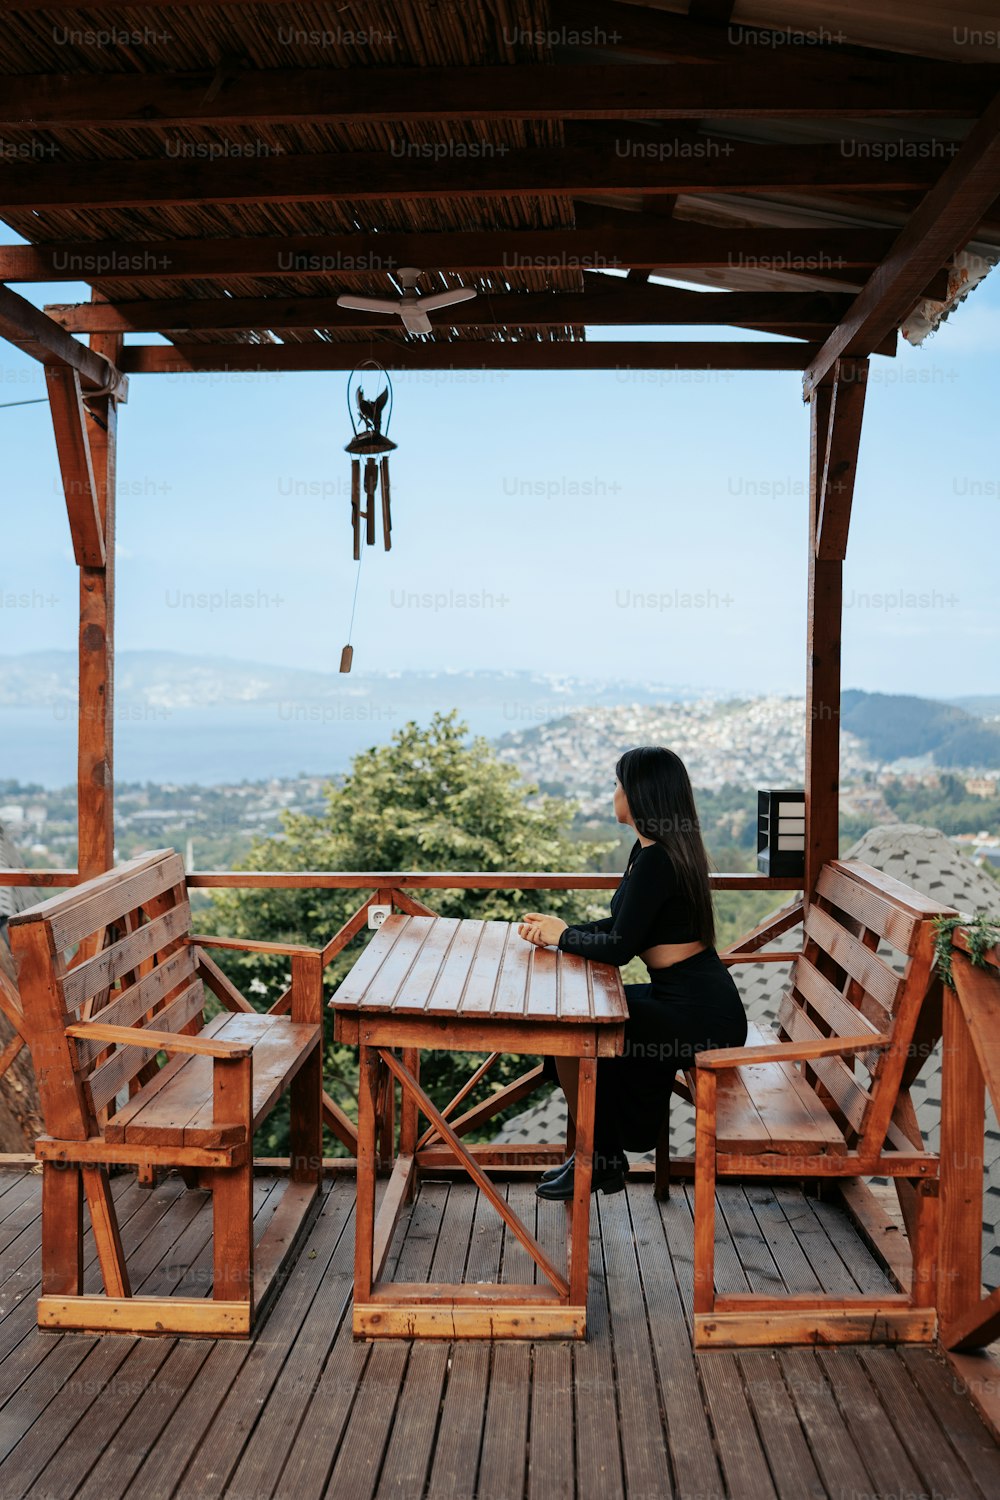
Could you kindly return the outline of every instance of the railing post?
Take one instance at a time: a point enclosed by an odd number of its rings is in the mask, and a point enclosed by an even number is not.
[[[983,1148],[985,1129],[985,1082],[956,991],[944,986],[943,1007],[940,1166],[940,1235],[938,1301],[940,1325],[945,1328],[965,1309],[980,1299],[982,1258]],[[968,961],[956,951],[952,958],[956,967]]]

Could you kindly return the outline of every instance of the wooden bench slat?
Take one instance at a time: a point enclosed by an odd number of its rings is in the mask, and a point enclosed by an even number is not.
[[[95,1068],[86,1080],[86,1086],[95,1110],[103,1109],[131,1079],[135,1077],[159,1049],[157,1045],[143,1047],[141,1043],[142,1027],[135,1026],[137,1044],[118,1047],[112,1056]],[[200,1013],[204,1004],[204,992],[201,980],[196,978],[150,1020],[149,1029],[179,1032],[192,1018]]]
[[[886,1010],[869,996],[863,996],[856,1005],[821,973],[807,957],[803,956],[797,960],[791,979],[791,986],[784,996],[779,1014],[779,1025],[783,1025],[780,1015],[786,1003],[795,1003],[797,998],[813,1009],[831,1029],[831,1034],[839,1036],[860,1036],[869,1030],[875,1035],[890,1033],[892,1026],[892,1017]],[[875,1053],[863,1055],[869,1068],[868,1056],[875,1059]]]
[[[66,972],[60,983],[67,1012],[78,1009],[87,999],[112,985],[125,974],[138,967],[141,962],[161,951],[172,941],[184,935],[190,927],[190,906],[186,898],[165,912]]]
[[[164,1086],[154,1091],[151,1086],[129,1102],[129,1115],[124,1122],[116,1116],[116,1132],[126,1144],[196,1145],[200,1147],[230,1145],[239,1134],[233,1127],[213,1125],[211,1059],[194,1057],[187,1059]],[[279,1094],[320,1040],[319,1026],[292,1022],[286,1018],[255,1014],[225,1015],[212,1032],[216,1039],[253,1044],[253,1128],[266,1116]]]
[[[894,1014],[903,980],[880,958],[829,914],[814,904],[808,910],[804,925],[805,932],[842,968],[868,992],[890,1013]]]
[[[717,1150],[728,1154],[754,1148],[786,1154],[845,1153],[847,1148],[840,1128],[795,1065],[779,1062],[749,1065],[720,1074],[718,1085],[717,1128]],[[748,1030],[748,1045],[779,1043],[775,1034],[751,1024]],[[738,1088],[728,1082],[732,1079],[738,1080]]]
[[[107,1004],[93,1014],[91,1019],[98,1019],[104,1024],[133,1026],[157,1006],[162,1006],[183,983],[196,975],[197,965],[194,951],[186,946],[169,955],[138,981],[115,994]],[[87,1064],[109,1044],[77,1037],[74,1041],[78,1060],[81,1065]],[[155,1017],[155,1024],[162,1027],[164,1012],[162,1007]]]
[[[107,1122],[104,1132],[107,1141],[116,1145],[125,1144],[125,1129],[156,1094],[168,1086],[175,1075],[190,1059],[185,1055],[176,1055],[167,1061],[154,1077],[124,1103]],[[227,1019],[228,1013],[224,1012],[214,1016],[205,1023],[199,1035],[207,1039],[215,1038]]]
[[[160,856],[137,870],[126,873],[128,867],[113,871],[103,885],[104,877],[99,877],[93,882],[85,882],[74,890],[79,899],[62,910],[54,910],[48,920],[54,947],[58,952],[69,949],[86,937],[98,932],[155,897],[184,884],[185,877],[182,858],[173,852],[161,852]],[[95,888],[88,892],[86,888],[92,884]]]
[[[865,862],[857,860],[831,860],[828,865],[829,869],[846,874],[854,881],[877,894],[885,897],[902,910],[910,912],[924,920],[928,920],[953,910],[936,898],[927,896],[894,877]]]
[[[829,1092],[856,1131],[862,1132],[865,1114],[870,1102],[870,1095],[844,1061],[836,1056],[811,1060],[808,1065]],[[783,1024],[791,1040],[819,1040],[823,1035],[801,1010],[794,1008],[783,1019]]]
[[[923,918],[867,886],[861,884],[858,879],[829,864],[823,867],[817,882],[817,894],[886,940],[900,953],[910,952],[917,931]]]

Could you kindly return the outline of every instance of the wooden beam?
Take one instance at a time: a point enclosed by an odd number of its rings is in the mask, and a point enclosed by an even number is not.
[[[94,399],[89,425],[90,446],[98,507],[105,543],[104,566],[80,568],[78,771],[78,865],[81,881],[104,872],[114,865],[114,640],[117,414],[117,400],[111,393]],[[92,351],[114,369],[121,359],[122,341],[118,335],[94,335]]]
[[[102,568],[105,563],[106,551],[102,515],[92,461],[87,418],[84,408],[79,373],[64,365],[50,365],[45,367],[46,381],[62,485],[66,503],[75,560],[79,567]]]
[[[128,388],[117,368],[95,350],[80,343],[25,299],[6,286],[0,286],[0,335],[42,364],[60,366],[76,371],[85,390],[112,389],[123,400]]]
[[[1000,95],[996,96],[964,141],[960,149],[905,224],[893,246],[805,373],[804,388],[807,397],[828,375],[837,359],[845,355],[867,355],[888,332],[898,327],[919,298],[928,278],[973,237],[976,226],[1000,193]]]
[[[17,164],[0,165],[0,211],[168,205],[172,204],[401,201],[518,197],[526,193],[685,194],[799,192],[844,188],[881,193],[930,185],[938,165],[924,157],[883,158],[846,153],[842,143],[813,145],[762,144],[718,137],[696,137],[703,149],[696,155],[676,153],[660,159],[659,152],[670,151],[671,139],[646,134],[632,143],[602,135],[560,148],[517,150],[485,143],[473,154],[447,141],[435,144],[405,143],[402,151],[346,151],[328,154],[240,157],[228,159],[106,160],[38,165],[26,172]]]
[[[817,532],[825,457],[828,448],[833,387],[827,383],[816,390],[811,401],[810,473],[805,774],[806,845],[804,890],[809,901],[823,865],[839,854],[840,718],[842,602],[842,561],[817,558]]]
[[[882,260],[895,238],[896,230],[818,226],[812,229],[735,227],[731,229],[681,222],[651,220],[651,215],[615,214],[621,222],[588,228],[435,232],[269,236],[161,241],[76,241],[34,245],[0,245],[0,281],[106,280],[154,281],[227,278],[238,275],[321,277],[377,273],[408,265],[451,271],[523,270],[690,269],[770,270],[860,283],[853,271],[869,272]]]
[[[815,46],[794,60],[778,54],[748,57],[731,48],[730,58],[709,69],[698,63],[678,62],[666,72],[658,64],[598,62],[456,66],[246,68],[230,73],[218,88],[213,71],[182,73],[72,73],[23,75],[5,78],[0,128],[182,128],[201,125],[374,124],[463,120],[672,119],[830,115],[941,115],[958,118],[978,115],[998,89],[997,69],[983,64],[960,65],[917,58],[857,57],[845,68],[843,60]]]
[[[185,371],[259,372],[352,370],[361,357],[373,358],[389,370],[515,371],[568,370],[664,371],[707,370],[802,371],[814,356],[816,343],[770,342],[684,342],[558,341],[524,340],[508,342],[469,340],[426,344],[365,340],[350,342],[321,341],[283,344],[194,343],[173,345],[126,345],[122,355],[123,368],[131,374],[174,373]]]
[[[611,277],[594,279],[587,292],[515,292],[484,297],[436,314],[439,327],[607,325],[724,325],[775,330],[790,327],[825,329],[833,325],[850,301],[849,295],[776,292],[698,292],[660,286],[633,286]],[[59,325],[73,332],[181,332],[192,330],[298,329],[385,330],[391,326],[384,315],[340,308],[335,297],[187,298],[113,302],[95,301],[77,304],[48,304],[44,311]]]
[[[831,396],[831,407],[818,501],[818,518],[816,532],[816,557],[824,561],[841,561],[845,559],[869,369],[868,359],[837,361]]]

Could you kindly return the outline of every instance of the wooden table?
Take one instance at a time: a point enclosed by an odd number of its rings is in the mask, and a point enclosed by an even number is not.
[[[509,923],[392,914],[385,922],[331,1000],[337,1040],[359,1046],[358,1158],[353,1328],[356,1337],[585,1338],[596,1058],[621,1053],[627,1008],[618,969],[526,943]],[[575,1195],[569,1207],[566,1270],[557,1267],[494,1186],[477,1159],[477,1147],[466,1145],[448,1117],[489,1064],[483,1064],[445,1110],[437,1109],[419,1083],[419,1049],[579,1057],[579,1091],[575,1143]],[[380,1280],[399,1210],[415,1189],[418,1149],[437,1136],[477,1184],[543,1273],[538,1284],[402,1284]],[[393,1169],[375,1220],[376,1135],[381,1123],[381,1164]],[[393,1141],[393,1079],[402,1086],[398,1153]],[[417,1113],[424,1114],[430,1126],[417,1141]]]

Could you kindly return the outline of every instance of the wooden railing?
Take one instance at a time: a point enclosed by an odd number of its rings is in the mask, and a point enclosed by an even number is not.
[[[940,1282],[938,1290],[940,1341],[946,1350],[960,1351],[983,1347],[1000,1337],[1000,1289],[982,1295],[982,1238],[984,1182],[985,1101],[987,1088],[995,1111],[1000,1112],[1000,947],[985,951],[982,963],[974,963],[968,931],[958,927],[952,935],[952,973],[954,988],[944,987],[942,1056],[940,1174]]]
[[[598,891],[615,889],[621,877],[614,872],[281,872],[215,871],[193,873],[187,876],[188,889],[347,889],[365,893],[354,911],[322,948],[321,971],[367,926],[369,906],[376,905],[412,915],[438,915],[409,892],[416,890],[479,890]],[[800,921],[803,902],[796,900],[720,952],[727,966],[745,962],[790,962],[794,952],[759,950]],[[491,1116],[527,1097],[540,1082],[540,1070],[533,1070],[451,1122],[459,1135],[481,1128]],[[205,934],[190,939],[203,947],[289,956],[292,967],[316,960],[294,946]],[[234,1011],[253,1009],[207,953],[201,954],[202,979],[223,1007]],[[710,876],[713,890],[799,890],[794,880],[739,873],[721,873]],[[76,871],[0,870],[0,884],[31,886],[74,885],[78,880]],[[0,988],[0,1005],[18,1033],[0,1055],[0,1079],[22,1047],[20,1000],[14,987]],[[323,1099],[324,1123],[353,1156],[358,1142],[353,1122],[326,1091]],[[290,986],[269,1006],[268,1014],[286,1013],[292,1000]],[[379,1136],[392,1131],[393,1102],[385,1100]],[[471,1089],[468,1084],[444,1111],[448,1117]],[[484,1064],[473,1081],[478,1082],[489,1066]]]

